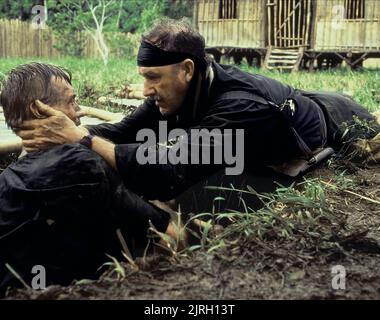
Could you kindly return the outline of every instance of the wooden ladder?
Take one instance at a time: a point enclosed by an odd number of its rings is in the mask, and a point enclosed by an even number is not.
[[[265,59],[264,67],[269,70],[274,70],[295,72],[299,70],[300,63],[303,57],[304,50],[303,46],[298,49],[289,49],[285,48],[285,49],[269,47],[268,48]]]

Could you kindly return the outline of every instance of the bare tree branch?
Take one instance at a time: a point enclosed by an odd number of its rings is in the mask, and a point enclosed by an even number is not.
[[[93,39],[103,59],[104,64],[108,63],[109,50],[104,38],[103,33],[104,22],[111,16],[109,15],[106,16],[106,8],[114,2],[114,0],[109,1],[105,2],[104,0],[99,0],[96,6],[92,5],[94,4],[88,0],[85,0],[90,10],[93,20],[95,24],[96,28],[92,28],[88,25],[82,22],[83,27],[90,35]],[[97,8],[101,8],[101,15],[99,18],[96,14]]]
[[[103,25],[105,20],[104,18],[105,16],[106,4],[105,6],[104,2],[102,2],[103,7],[100,25],[101,26],[101,30],[103,29]]]
[[[106,9],[109,5],[110,5],[114,3],[114,0],[111,0],[109,1],[104,5]]]
[[[118,27],[120,22],[121,14],[124,1],[125,0],[121,0],[119,4],[118,16],[116,22],[116,27]]]
[[[100,28],[100,26],[98,22],[98,19],[95,13],[96,13],[96,11],[99,5],[101,5],[101,4],[100,0],[97,6],[93,7],[92,3],[91,3],[87,0],[86,1],[89,7],[94,21],[96,25],[96,30],[99,30]]]

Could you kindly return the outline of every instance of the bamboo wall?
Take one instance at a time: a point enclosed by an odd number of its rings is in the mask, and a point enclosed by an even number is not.
[[[277,46],[289,47],[301,45],[310,45],[311,49],[318,51],[343,51],[347,50],[360,51],[380,51],[380,0],[309,0],[305,2],[308,8],[306,17],[302,17],[305,21],[304,26],[310,25],[312,32],[310,40],[307,28],[303,34],[303,41],[300,36],[289,30],[295,30],[293,26],[285,28],[274,35],[273,25],[274,13],[268,15],[268,7],[264,4],[268,2],[277,4],[273,10],[280,10],[280,6],[284,7],[289,1],[277,0],[237,0],[237,14],[235,19],[219,19],[219,0],[197,0],[194,13],[194,17],[200,32],[205,38],[207,47],[265,48],[268,43]],[[340,14],[343,8],[347,8],[347,11]],[[356,16],[360,19],[351,19]]]
[[[61,56],[59,52],[53,47],[57,40],[50,29],[33,29],[31,22],[23,22],[19,20],[0,20],[0,57],[34,57],[57,58]],[[84,53],[84,57],[98,57],[99,55],[94,41],[91,37],[87,37]]]
[[[312,0],[272,0],[272,6],[268,6],[268,44],[272,46],[284,48],[298,48],[302,46],[307,47],[309,44],[310,29],[312,21]]]
[[[237,14],[235,19],[219,19],[219,0],[198,0],[195,9],[195,18],[199,31],[205,38],[207,47],[225,47],[248,48],[265,48],[265,30],[264,26],[265,20],[264,15],[266,14],[263,10],[263,0],[237,0]]]
[[[316,23],[313,49],[319,51],[353,50],[362,51],[380,51],[380,1],[376,0],[365,0],[364,18],[356,19],[346,19],[347,15],[352,17],[353,13],[349,11],[342,13],[338,11],[338,5],[342,8],[347,7],[348,0],[317,0]],[[356,14],[360,17],[362,8],[359,4],[356,6],[350,6],[356,10]],[[345,18],[341,19],[342,15]]]

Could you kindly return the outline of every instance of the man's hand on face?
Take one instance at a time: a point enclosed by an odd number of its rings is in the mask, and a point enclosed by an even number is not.
[[[22,123],[18,132],[17,130],[17,135],[21,138],[24,148],[29,152],[43,149],[47,149],[56,145],[79,142],[89,132],[83,127],[77,127],[74,122],[63,113],[54,109],[38,100],[36,100],[36,105],[40,113],[46,116],[46,118],[42,119],[27,120]]]

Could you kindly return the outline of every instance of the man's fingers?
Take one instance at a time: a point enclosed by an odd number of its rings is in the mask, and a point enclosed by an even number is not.
[[[18,127],[18,129],[29,130],[37,128],[49,123],[49,120],[47,119],[35,119],[31,120],[26,120],[21,123]]]
[[[39,149],[33,148],[29,148],[24,146],[24,148],[28,153],[33,152],[38,150]]]
[[[58,111],[43,103],[39,100],[35,100],[36,106],[37,106],[39,111],[43,114],[47,116],[57,116],[63,114],[59,111]]]
[[[35,140],[23,140],[22,143],[24,149],[28,152],[34,151],[38,150],[38,148],[37,144]]]
[[[25,140],[26,139],[32,139],[34,137],[35,133],[33,130],[19,130],[18,132],[17,130],[17,134],[21,139]]]
[[[49,148],[49,146],[51,146],[45,139],[41,138],[37,139],[32,139],[22,140],[23,147],[29,152],[32,151],[41,150]]]

